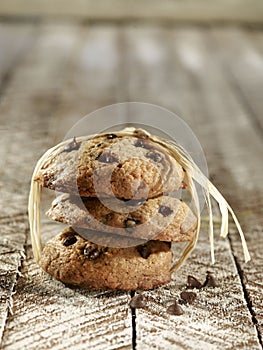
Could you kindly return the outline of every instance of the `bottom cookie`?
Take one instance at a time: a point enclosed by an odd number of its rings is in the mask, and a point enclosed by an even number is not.
[[[48,242],[44,247],[40,261],[40,266],[48,273],[61,282],[92,290],[101,289],[131,290],[142,289],[150,289],[170,282],[171,278],[171,274],[170,270],[172,259],[172,253],[169,243],[160,241],[149,241],[141,245],[127,248],[116,248],[100,246],[84,239],[75,232],[72,228],[68,228]]]

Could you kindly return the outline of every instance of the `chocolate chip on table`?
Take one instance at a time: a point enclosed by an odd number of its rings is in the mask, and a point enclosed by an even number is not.
[[[118,137],[117,135],[113,134],[108,134],[107,137],[107,139],[114,139]]]
[[[162,154],[159,153],[154,151],[149,151],[148,153],[147,151],[146,157],[151,159],[155,162],[160,162],[163,158]]]
[[[137,246],[137,250],[141,256],[142,258],[147,259],[151,254],[152,253],[150,247],[149,248],[148,244],[143,244],[145,245],[141,245]]]
[[[116,158],[113,154],[112,154],[109,152],[105,152],[103,153],[97,158],[99,162],[105,163],[109,163],[118,162],[117,156]]]
[[[133,308],[141,308],[145,307],[146,302],[146,298],[141,294],[137,294],[139,295],[135,295],[131,300],[129,304],[130,307]]]
[[[80,147],[80,143],[77,142],[75,136],[72,141],[67,145],[65,146],[64,151],[66,152],[70,152],[74,150],[78,150]]]
[[[195,276],[188,275],[187,280],[187,288],[194,288],[201,289],[203,285],[202,284],[199,280],[194,277]]]
[[[73,236],[69,236],[64,239],[63,244],[63,245],[67,247],[72,245],[76,243],[77,241],[77,240],[76,236],[72,235]]]
[[[167,308],[167,313],[171,315],[176,315],[178,316],[184,314],[184,312],[182,308],[178,303],[177,301],[173,301],[175,302]]]
[[[94,260],[98,258],[103,252],[102,250],[98,249],[97,245],[93,244],[86,246],[83,251],[83,255],[89,260]]]
[[[158,211],[160,213],[165,217],[166,217],[173,213],[173,210],[166,206],[161,205]]]
[[[190,304],[192,304],[196,298],[196,293],[187,291],[182,291],[184,292],[181,292],[180,296],[183,301],[184,302]]]
[[[203,287],[211,287],[213,288],[218,286],[218,284],[216,280],[211,272],[207,271],[207,274],[206,279],[203,285]]]
[[[138,138],[135,143],[135,145],[134,143],[135,147],[139,147],[147,149],[150,149],[151,147],[148,142],[144,139],[140,138]]]

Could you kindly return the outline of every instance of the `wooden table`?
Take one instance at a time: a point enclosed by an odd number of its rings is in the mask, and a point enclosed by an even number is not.
[[[263,31],[243,27],[183,26],[130,23],[97,23],[88,24],[23,21],[19,23],[0,22],[0,143],[1,232],[0,239],[1,268],[0,291],[1,295],[0,314],[2,349],[144,349],[262,349],[263,315],[262,294],[263,266],[262,259],[263,237],[262,233],[263,219],[262,163],[263,105]],[[27,203],[30,179],[35,163],[45,150],[60,141],[71,126],[84,115],[102,106],[122,101],[142,101],[163,106],[180,115],[190,126],[198,137],[206,154],[211,178],[235,209],[245,232],[252,260],[245,265],[240,241],[234,226],[230,224],[229,239],[219,239],[219,225],[216,223],[215,264],[211,265],[206,219],[196,249],[181,270],[175,274],[171,285],[143,293],[148,300],[144,309],[130,309],[131,292],[91,292],[68,288],[48,276],[35,264],[32,254],[27,217]],[[182,316],[171,316],[165,311],[170,302],[177,299],[186,285],[186,277],[190,274],[203,281],[207,270],[212,271],[220,286],[197,291],[197,298],[193,305],[182,305],[185,312]],[[45,218],[42,232],[53,233],[54,224]]]

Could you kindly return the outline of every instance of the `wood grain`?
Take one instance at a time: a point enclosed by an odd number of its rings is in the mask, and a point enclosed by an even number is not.
[[[206,151],[213,178],[223,192],[230,195],[229,188],[245,188],[249,186],[248,177],[249,164],[257,164],[260,158],[259,152],[261,144],[249,118],[238,101],[216,58],[212,41],[206,31],[191,29],[165,30],[130,28],[127,33],[127,40],[129,49],[130,65],[127,69],[130,73],[129,78],[129,99],[134,100],[143,95],[147,102],[164,103],[176,112],[180,111],[185,118],[195,129]],[[216,265],[209,266],[209,249],[208,238],[203,230],[196,251],[174,278],[174,283],[169,288],[147,293],[149,300],[146,310],[136,310],[137,349],[164,348],[184,349],[193,348],[197,349],[210,348],[228,349],[233,348],[252,348],[257,350],[260,346],[256,329],[252,322],[252,316],[247,307],[236,264],[232,256],[231,247],[228,242],[216,242]],[[167,316],[166,309],[169,299],[174,300],[185,287],[187,274],[191,274],[203,280],[207,269],[212,270],[220,281],[221,290],[203,291],[197,295],[199,299],[194,306],[186,308],[184,316]],[[150,65],[143,54],[143,47],[140,43],[155,49],[160,59]],[[238,214],[243,212],[235,200],[231,200]],[[254,172],[255,183],[259,180],[260,172]],[[242,260],[241,250],[238,257]],[[253,143],[247,143],[253,137]],[[222,51],[225,48],[221,42]],[[157,313],[162,316],[156,318]],[[240,246],[238,238],[235,238]]]
[[[221,48],[224,44],[225,50],[220,50],[219,55],[220,60],[228,78],[229,84],[231,84],[236,95],[245,112],[249,115],[251,122],[255,122],[255,128],[263,135],[263,125],[262,110],[263,106],[262,95],[263,67],[262,35],[260,36],[257,32],[251,31],[246,31],[239,28],[233,28],[230,30],[226,31],[222,29],[212,29],[213,37]]]
[[[244,228],[247,232],[247,236],[252,256],[252,260],[249,264],[245,264],[240,257],[240,252],[241,248],[237,241],[236,232],[231,237],[231,244],[233,248],[237,266],[241,274],[244,289],[258,332],[262,345],[263,326],[262,290],[263,268],[262,260],[260,257],[260,251],[263,246],[262,234],[263,228],[262,212],[263,196],[262,187],[259,178],[263,170],[262,157],[262,117],[260,109],[262,105],[260,93],[260,84],[263,78],[263,72],[260,64],[256,65],[255,60],[259,63],[263,63],[260,53],[260,45],[255,40],[252,46],[248,40],[248,37],[253,38],[253,33],[248,34],[237,31],[230,31],[227,44],[234,43],[227,58],[218,45],[218,56],[222,58],[224,67],[228,68],[230,84],[234,82],[236,89],[237,99],[243,98],[244,108],[251,123],[246,129],[242,144],[237,148],[243,155],[249,150],[249,158],[253,157],[254,165],[254,170],[252,174],[247,166],[242,173],[238,172],[235,176],[249,178],[249,182],[243,184],[242,190],[237,191],[229,186],[228,193],[230,193],[233,204],[239,208],[240,214],[240,219]],[[213,36],[219,44],[226,35],[218,30],[213,32]],[[240,57],[237,64],[234,53]],[[236,133],[240,134],[239,129],[235,126]]]
[[[240,87],[232,84],[232,76],[230,68],[234,71],[237,64],[234,56],[228,56],[228,60],[222,61],[222,57],[226,57],[226,51],[223,40],[216,40],[216,34],[214,30],[212,35],[197,35],[188,31],[182,33],[184,43],[189,42],[192,49],[199,52],[204,69],[203,73],[199,70],[191,70],[190,79],[200,83],[196,87],[196,94],[202,109],[200,116],[206,116],[205,124],[210,126],[210,134],[213,129],[213,136],[201,137],[205,148],[209,149],[208,158],[214,182],[225,195],[236,210],[246,233],[250,250],[256,253],[261,246],[261,242],[256,231],[262,232],[262,216],[261,212],[262,194],[262,187],[259,182],[262,170],[261,154],[262,144],[262,138],[255,126],[253,112],[253,99],[248,99],[251,109],[246,107],[248,102],[240,101]],[[244,290],[253,320],[257,328],[259,339],[262,342],[262,312],[260,306],[260,295],[262,295],[262,265],[257,258],[245,265],[242,258],[242,249],[237,234],[232,231],[232,235],[230,235],[232,248],[235,247],[235,262],[240,274]],[[238,45],[238,38],[233,36],[233,32],[229,30],[228,46],[243,45],[245,38],[239,37],[242,43]],[[246,75],[253,75],[254,80],[261,81],[260,69],[257,76],[253,74],[255,68],[252,62],[246,66]],[[243,88],[250,90],[250,82],[245,88],[245,80],[240,78],[239,83],[243,82]],[[249,294],[250,286],[256,284],[258,288]],[[202,135],[202,125],[197,126],[198,132]],[[229,69],[225,70],[227,61]],[[213,106],[209,102],[213,100]],[[254,270],[254,274],[249,273]]]
[[[1,256],[8,271],[12,272],[11,265],[16,273],[21,264],[21,253],[26,245],[26,258],[21,269],[23,277],[16,281],[16,274],[10,280],[4,277],[2,285],[10,282],[10,289],[3,312],[7,310],[7,302],[11,303],[12,314],[8,317],[2,341],[2,349],[62,349],[69,348],[82,349],[88,345],[96,349],[131,349],[132,327],[131,314],[128,304],[130,297],[129,293],[91,293],[70,289],[46,276],[35,263],[32,255],[26,216],[27,200],[30,177],[35,163],[46,147],[52,146],[52,142],[58,142],[63,135],[65,125],[60,125],[65,112],[65,122],[71,113],[78,113],[73,116],[78,119],[90,100],[95,96],[92,108],[103,103],[99,97],[102,92],[111,103],[115,98],[114,91],[109,88],[113,82],[112,69],[109,55],[102,56],[107,62],[86,62],[84,56],[85,72],[82,71],[80,63],[83,59],[83,49],[87,50],[86,54],[98,54],[93,37],[92,30],[66,25],[42,25],[37,42],[22,62],[18,64],[3,97],[0,111],[2,125],[7,125],[9,132],[2,141],[3,145],[2,161],[8,165],[8,169],[2,168],[4,185],[4,189],[1,193],[1,203],[3,219],[7,223],[13,220],[16,224],[12,230],[12,240],[7,241]],[[53,236],[60,227],[45,220],[42,228],[44,237]],[[103,66],[101,78],[105,79],[103,86],[95,78],[94,71],[99,71],[99,64]],[[13,245],[17,244],[16,255],[12,254]],[[102,43],[102,47],[107,44],[108,34]],[[15,218],[18,213],[23,213],[19,220]],[[13,134],[16,142],[9,142]],[[6,249],[11,250],[7,259]],[[8,114],[8,121],[3,117]],[[46,200],[51,197],[47,193]],[[11,202],[10,206],[4,205]],[[93,89],[97,89],[96,95]],[[15,295],[11,294],[15,289]]]
[[[9,133],[10,126],[2,108],[4,103],[2,98],[1,103],[0,135],[1,139],[0,156],[0,187],[1,193],[0,200],[1,214],[0,221],[2,225],[0,243],[0,340],[2,336],[8,312],[12,306],[12,296],[21,265],[21,260],[24,255],[24,245],[26,237],[26,210],[21,209],[18,195],[18,201],[10,202],[10,210],[7,210],[8,197],[6,199],[6,187],[9,185],[4,181],[14,174],[14,166],[18,160],[10,152],[12,145],[12,134]],[[35,28],[31,25],[19,25],[15,26],[6,24],[0,24],[0,42],[1,50],[5,53],[0,55],[0,96],[4,95],[6,89],[13,69],[15,64],[24,57],[26,50],[30,48],[34,37],[33,33]]]
[[[8,349],[117,349],[262,349],[262,260],[259,253],[262,245],[262,139],[256,127],[255,118],[260,122],[261,102],[259,89],[262,78],[260,62],[258,71],[253,59],[244,63],[244,58],[236,65],[235,56],[247,46],[255,50],[259,63],[262,52],[262,34],[257,32],[250,44],[247,39],[252,33],[230,28],[210,31],[205,28],[190,28],[130,25],[120,26],[108,25],[40,24],[33,37],[26,24],[20,35],[13,29],[5,29],[9,44],[5,43],[5,35],[0,37],[10,58],[3,56],[0,60],[0,75],[11,72],[2,89],[0,104],[1,145],[0,149],[1,197],[0,195],[2,233],[0,243],[0,315],[3,334],[1,348]],[[212,180],[230,201],[237,213],[244,228],[252,258],[251,262],[245,266],[239,238],[234,227],[230,224],[230,240],[219,239],[218,218],[216,225],[216,264],[211,266],[205,211],[201,235],[196,249],[182,269],[175,275],[171,284],[153,291],[143,292],[147,299],[144,309],[133,311],[134,321],[128,304],[130,299],[129,293],[115,292],[91,292],[71,289],[53,280],[38,268],[33,259],[28,232],[26,213],[29,182],[34,165],[45,149],[60,141],[71,126],[87,113],[105,105],[126,100],[154,103],[166,107],[183,116],[198,136],[206,153]],[[218,282],[218,287],[195,290],[197,298],[193,305],[182,305],[184,313],[181,317],[167,314],[167,308],[185,288],[187,275],[191,274],[204,282],[207,270],[212,271]],[[43,217],[43,235],[46,240],[60,230],[61,226]],[[43,195],[43,209],[48,207],[53,194],[46,191]],[[104,127],[91,119],[84,132]],[[33,44],[29,51],[23,49]],[[174,245],[175,255],[179,246]],[[17,34],[20,41],[13,40]],[[247,69],[242,78],[242,69]],[[247,82],[250,73],[253,78]],[[217,218],[218,209],[214,208]]]
[[[220,189],[228,198],[240,217],[241,223],[244,228],[252,252],[258,251],[261,241],[257,232],[253,233],[255,227],[262,232],[262,217],[260,208],[262,207],[262,187],[259,180],[262,169],[261,155],[262,141],[251,114],[253,99],[248,100],[251,105],[251,110],[240,99],[240,92],[238,86],[232,84],[231,72],[226,69],[226,61],[220,61],[226,51],[223,40],[215,40],[215,35],[205,37],[189,33],[182,33],[185,41],[190,40],[191,47],[201,53],[202,61],[205,68],[204,75],[206,84],[197,86],[199,103],[203,106],[202,115],[206,116],[206,123],[212,126],[214,133],[213,137],[202,138],[209,150],[210,167],[214,181]],[[236,247],[235,254],[235,262],[240,273],[244,291],[249,305],[251,314],[258,331],[260,342],[262,338],[262,322],[258,321],[262,318],[262,311],[256,305],[260,305],[259,296],[262,292],[261,275],[262,267],[257,258],[254,265],[253,260],[246,266],[243,261],[241,245],[236,233],[231,232],[231,245]],[[239,46],[237,37],[233,38],[233,34],[230,29],[228,46]],[[253,74],[255,68],[252,62],[247,65],[245,75]],[[234,71],[236,64],[236,57],[232,56],[227,61]],[[250,284],[257,283],[258,289],[253,293],[248,293]],[[247,272],[254,271],[253,275],[244,273],[240,267],[239,261]],[[191,77],[196,80],[199,73],[192,71]],[[260,69],[257,78],[254,73],[253,79],[261,81]],[[245,87],[245,81],[241,79],[244,89],[250,89],[250,83]],[[210,106],[209,101],[213,101],[213,110]],[[219,161],[213,160],[213,153]],[[205,113],[205,108],[208,108],[209,113]],[[240,39],[242,44],[246,40]],[[257,308],[257,312],[252,310]]]

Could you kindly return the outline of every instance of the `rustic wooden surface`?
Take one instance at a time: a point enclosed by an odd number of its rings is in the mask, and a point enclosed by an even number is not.
[[[103,24],[89,25],[42,23],[0,24],[0,42],[2,50],[0,56],[0,131],[1,197],[0,284],[1,302],[0,306],[1,348],[8,349],[181,349],[261,349],[263,326],[262,289],[263,271],[261,254],[263,245],[262,234],[262,134],[263,32],[236,27],[173,27]],[[205,219],[198,245],[191,257],[168,286],[142,293],[148,298],[144,309],[131,310],[128,304],[132,294],[120,292],[92,292],[70,289],[55,281],[40,270],[33,260],[27,222],[27,199],[31,174],[36,161],[47,148],[60,141],[71,126],[83,116],[99,107],[122,101],[143,101],[163,106],[182,116],[198,136],[206,155],[212,180],[232,204],[245,230],[252,261],[245,265],[241,247],[235,228],[231,224],[229,240],[218,239],[218,223],[216,227],[216,264],[211,266],[207,229]],[[198,290],[195,303],[189,306],[183,305],[184,316],[171,316],[166,311],[167,307],[185,288],[187,275],[191,274],[204,281],[207,270],[212,271],[217,279],[219,287]],[[47,237],[59,230],[59,226],[43,218],[43,231]],[[45,193],[44,206],[49,204],[51,194]]]
[[[99,20],[111,20],[124,22],[124,20],[163,21],[166,23],[175,20],[181,22],[187,21],[192,22],[212,23],[217,22],[228,22],[262,24],[263,5],[261,0],[243,0],[222,0],[218,1],[204,0],[162,0],[161,2],[157,0],[110,0],[100,0],[96,1],[90,0],[75,0],[74,2],[67,0],[38,0],[37,2],[33,0],[1,0],[0,5],[0,15],[4,18],[11,16],[15,16],[18,18],[33,18],[64,19]]]

